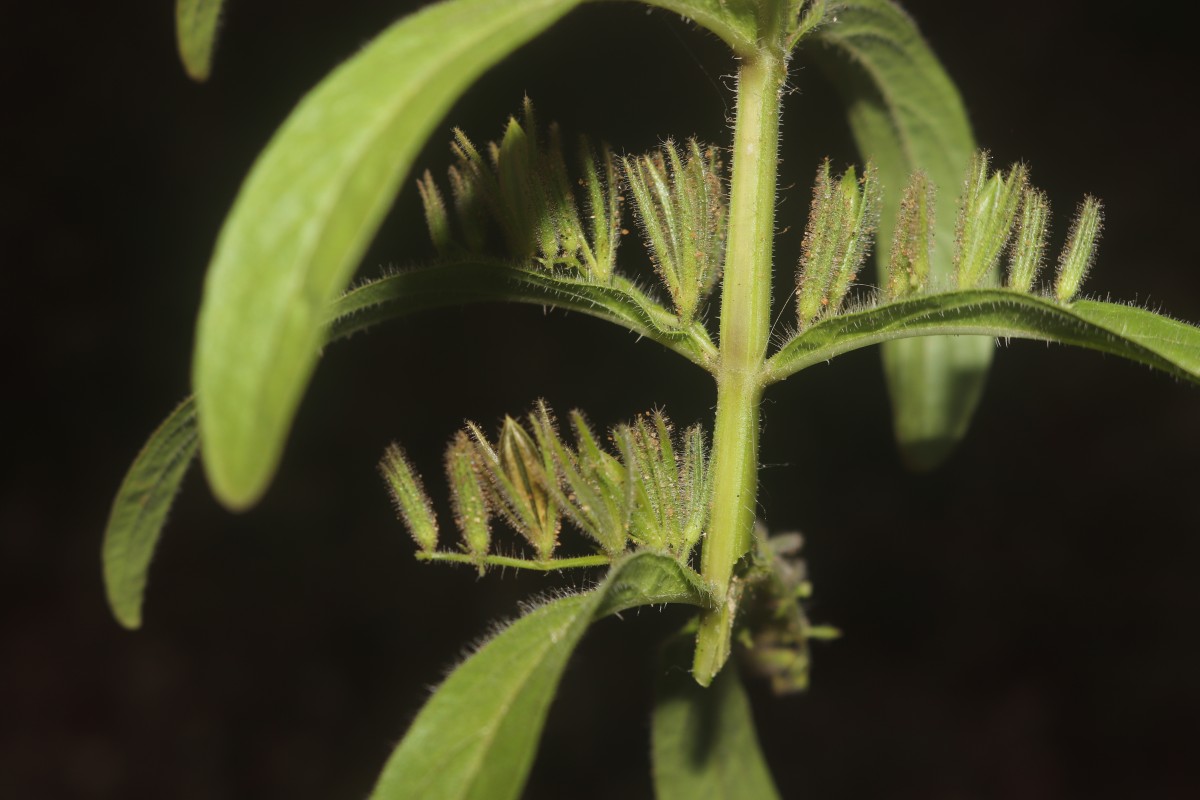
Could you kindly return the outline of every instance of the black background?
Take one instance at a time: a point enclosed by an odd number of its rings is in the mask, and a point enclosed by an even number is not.
[[[340,798],[365,796],[391,747],[460,649],[526,597],[579,578],[487,576],[416,563],[373,469],[386,442],[401,438],[440,497],[440,447],[466,416],[490,424],[544,396],[559,410],[582,406],[602,426],[660,405],[681,423],[710,419],[714,391],[705,374],[656,347],[592,319],[518,306],[460,309],[401,320],[329,351],[304,402],[279,476],[261,507],[235,518],[215,505],[196,470],[185,483],[151,575],[145,629],[127,634],[107,616],[98,555],[109,500],[146,435],[187,391],[193,323],[203,272],[219,225],[256,153],[305,90],[406,9],[404,3],[233,2],[210,84],[192,85],[176,63],[170,3],[11,4],[1,14],[5,121],[0,125],[5,441],[0,522],[0,796],[19,798]],[[778,701],[753,688],[764,745],[785,798],[1188,798],[1200,796],[1200,460],[1200,392],[1146,369],[1092,353],[1017,341],[1000,349],[974,431],[945,469],[921,478],[904,473],[891,445],[877,353],[855,352],[770,390],[764,415],[762,515],[773,530],[803,529],[816,593],[811,615],[844,628],[846,639],[820,648],[810,693]],[[1200,270],[1196,254],[1196,60],[1184,25],[1162,12],[1084,2],[952,4],[912,0],[909,7],[962,90],[979,140],[1003,163],[1024,158],[1055,203],[1058,240],[1077,198],[1089,191],[1106,201],[1107,229],[1088,290],[1200,320]],[[734,64],[716,40],[664,13],[630,5],[586,6],[482,79],[441,123],[489,139],[528,92],[546,118],[632,153],[689,133],[727,145]],[[529,798],[649,797],[648,716],[653,646],[682,617],[644,613],[597,625],[570,666],[529,785]],[[813,169],[824,154],[846,163],[855,157],[834,98],[817,71],[798,59],[784,117],[784,201],[779,208],[780,297],[788,288]],[[412,185],[406,186],[361,272],[418,262],[429,255]],[[441,171],[449,159],[440,133],[418,163]],[[626,269],[644,269],[639,245],[626,242]]]

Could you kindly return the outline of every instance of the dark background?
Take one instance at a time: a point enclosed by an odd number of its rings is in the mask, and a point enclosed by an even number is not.
[[[0,506],[0,796],[16,798],[361,798],[428,691],[469,642],[523,598],[579,578],[490,575],[417,564],[373,469],[386,442],[401,438],[441,498],[440,449],[465,416],[490,424],[544,396],[559,410],[580,406],[602,427],[660,405],[681,423],[710,419],[714,390],[702,372],[602,322],[524,307],[468,308],[404,319],[330,350],[303,405],[281,472],[261,507],[235,518],[214,505],[197,470],[186,480],[151,575],[145,629],[128,634],[107,616],[98,555],[110,496],[148,433],[187,392],[193,322],[203,273],[219,225],[256,153],[305,90],[403,11],[406,3],[232,2],[210,84],[189,84],[173,53],[171,3],[5,4],[0,30],[6,118],[0,128],[5,434]],[[891,445],[877,353],[862,350],[771,390],[764,419],[762,515],[773,530],[802,529],[816,592],[811,615],[844,628],[844,640],[819,648],[811,692],[778,701],[753,688],[763,743],[786,798],[1190,798],[1200,796],[1200,459],[1200,392],[1144,368],[1088,352],[1018,341],[1000,349],[974,432],[944,469],[923,478],[905,474]],[[1089,289],[1200,321],[1194,50],[1182,24],[1125,3],[908,3],[963,92],[979,139],[1003,163],[1025,158],[1056,205],[1056,242],[1083,192],[1104,198],[1108,225]],[[484,78],[438,128],[462,124],[478,141],[494,136],[526,92],[569,133],[587,131],[630,153],[688,133],[726,144],[734,64],[715,40],[663,12],[615,4],[581,9]],[[653,645],[682,618],[645,613],[598,624],[572,663],[549,721],[528,797],[649,797],[647,739]],[[820,157],[854,158],[834,96],[803,58],[794,63],[784,125],[784,184],[796,183],[779,209],[781,296],[797,252],[810,177]],[[361,272],[419,262],[428,254],[412,184],[407,185]],[[440,172],[449,159],[440,133],[419,162]],[[645,269],[633,241],[623,251],[627,270]]]

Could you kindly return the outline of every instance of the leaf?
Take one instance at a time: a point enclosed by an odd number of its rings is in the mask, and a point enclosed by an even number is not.
[[[139,629],[148,570],[166,517],[184,476],[196,453],[198,441],[193,400],[188,397],[154,432],[127,472],[112,505],[102,548],[103,573],[108,600],[116,620],[127,629]]]
[[[205,82],[210,75],[212,58],[215,46],[219,21],[224,0],[176,0],[176,32],[177,46],[181,60],[189,77],[198,82]]]
[[[751,57],[757,54],[759,48],[758,1],[754,0],[641,0],[647,5],[660,7],[675,12],[715,34],[729,45],[736,54],[742,57]]]
[[[759,745],[749,701],[736,666],[731,664],[721,671],[708,689],[699,686],[689,672],[691,662],[690,637],[680,637],[665,648],[657,682],[652,725],[652,754],[656,800],[777,800],[779,795]]]
[[[516,621],[457,668],[430,698],[389,760],[371,796],[372,800],[503,800],[519,796],[533,761],[545,718],[568,659],[592,621],[635,606],[670,603],[703,605],[708,601],[695,574],[668,557],[642,551],[615,563],[606,579],[594,591],[549,602]]]
[[[963,175],[975,146],[961,97],[911,19],[890,0],[849,0],[837,3],[815,38],[827,45],[817,56],[846,99],[849,121],[860,153],[876,163],[884,190],[877,251],[878,273],[885,276],[901,191],[912,172],[921,169],[939,189],[935,213],[935,244],[931,261],[931,285],[948,289],[954,249],[956,207]],[[982,393],[994,344],[980,338],[924,338],[886,343],[883,349],[884,368],[891,394],[895,437],[911,466],[926,470],[939,464],[965,434]]]
[[[1023,338],[1074,345],[1126,358],[1200,384],[1200,329],[1136,307],[1096,301],[1079,301],[1065,306],[1046,298],[1003,289],[979,289],[918,296],[825,320],[793,339],[768,361],[765,382],[774,382],[814,364],[862,347],[901,338],[942,334],[970,334],[998,338]]]
[[[344,289],[425,139],[456,99],[482,72],[565,14],[580,0],[527,0],[521,3],[498,3],[491,0],[447,0],[399,21],[330,75],[302,100],[262,153],[242,187],[218,239],[206,281],[199,318],[193,373],[205,471],[215,494],[229,508],[239,510],[253,505],[265,490],[279,462],[288,431],[316,363],[328,304]]]
[[[343,296],[331,306],[328,342],[344,339],[373,325],[417,311],[473,302],[505,300],[574,310],[612,322],[663,345],[708,368],[716,352],[702,324],[696,323],[683,330],[671,326],[675,317],[620,277],[611,287],[500,264],[462,263],[405,271],[360,285]],[[186,467],[196,455],[196,415],[191,397],[152,435],[117,494],[105,536],[105,581],[112,602],[117,619],[126,627],[137,628],[145,584],[145,575],[169,507]],[[146,457],[163,447],[158,437],[169,435],[172,442],[190,436],[190,450],[179,452],[179,460]],[[132,515],[129,509],[140,509],[147,494],[141,488],[152,481],[163,487],[155,498],[155,514]],[[127,542],[137,542],[137,549],[127,549]]]
[[[534,304],[579,312],[615,323],[641,336],[657,342],[707,369],[712,367],[717,353],[704,326],[697,322],[680,329],[674,316],[652,300],[627,279],[616,276],[611,285],[593,283],[585,279],[497,263],[460,262],[402,272],[366,283],[346,293],[331,308],[332,323],[330,341],[346,337],[379,322],[419,310],[475,302],[504,301]]]

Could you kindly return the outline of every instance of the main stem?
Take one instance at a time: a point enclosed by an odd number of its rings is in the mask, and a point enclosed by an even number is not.
[[[714,487],[711,518],[701,557],[702,574],[713,590],[719,605],[701,616],[693,668],[694,678],[707,687],[729,657],[731,631],[737,603],[730,591],[735,563],[750,549],[756,513],[759,417],[765,355],[769,336],[772,259],[781,89],[786,77],[786,64],[781,54],[762,52],[745,60],[739,70],[728,233],[721,302],[719,357],[716,374],[718,392],[712,461]]]

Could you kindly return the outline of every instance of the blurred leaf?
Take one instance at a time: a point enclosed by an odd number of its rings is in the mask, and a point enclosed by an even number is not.
[[[194,81],[203,82],[209,77],[223,0],[176,0],[176,29],[177,47],[186,72]]]
[[[102,556],[106,592],[112,612],[119,623],[129,629],[139,629],[148,570],[165,520],[182,480],[196,453],[198,441],[193,400],[188,397],[153,433],[129,469],[114,499],[104,537]]]
[[[735,664],[726,665],[707,689],[699,686],[690,674],[692,637],[682,637],[666,646],[659,671],[652,722],[652,754],[656,800],[777,800],[779,796],[759,745],[749,700]]]
[[[708,601],[696,575],[668,557],[642,551],[615,563],[601,586],[588,593],[551,601],[522,617],[482,647],[453,672],[428,701],[389,760],[371,796],[372,800],[466,800],[504,800],[518,797],[528,775],[549,707],[568,659],[591,622],[632,607],[670,603],[702,605]]]
[[[911,173],[920,168],[938,188],[930,281],[933,288],[949,288],[955,237],[956,205],[963,177],[975,145],[960,95],[909,16],[890,0],[848,0],[834,4],[827,23],[818,29],[815,37],[827,46],[817,49],[821,64],[844,95],[850,123],[860,153],[877,164],[881,184],[885,187],[876,256],[880,275],[885,275],[900,198]],[[982,393],[994,345],[984,338],[924,338],[886,343],[883,350],[884,367],[892,400],[895,435],[909,464],[917,468],[930,469],[942,461],[965,434]]]
[[[457,98],[483,71],[560,18],[580,0],[527,0],[521,3],[497,3],[490,0],[447,0],[399,21],[332,73],[299,104],[262,153],[243,186],[221,232],[209,270],[199,318],[193,376],[206,474],[217,498],[232,510],[252,506],[267,488],[279,461],[294,415],[316,364],[328,305],[344,289],[427,136]]]
[[[1131,306],[1095,301],[1079,301],[1065,306],[1043,297],[1002,289],[980,289],[918,296],[825,320],[793,339],[767,362],[767,382],[777,381],[805,368],[854,349],[903,337],[926,336],[942,333],[980,335],[993,338],[1024,338],[1074,345],[1126,358],[1200,384],[1200,328]]]

